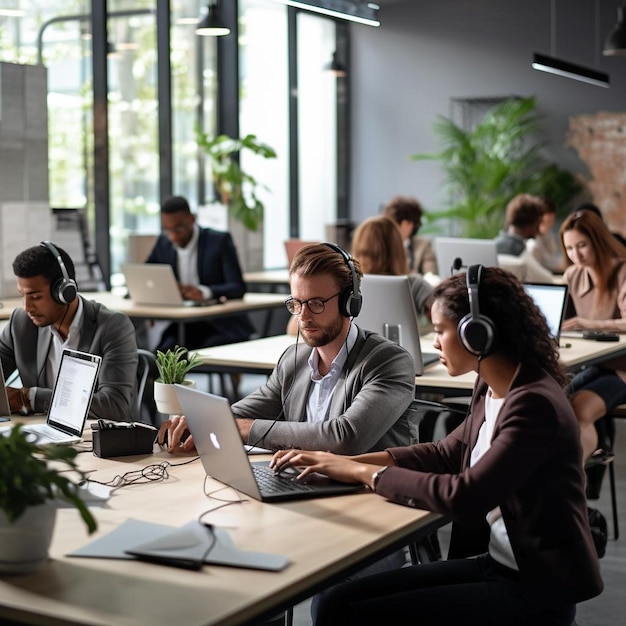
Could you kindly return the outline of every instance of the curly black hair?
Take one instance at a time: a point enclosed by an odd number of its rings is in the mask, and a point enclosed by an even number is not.
[[[544,369],[563,386],[568,382],[565,371],[559,360],[559,350],[550,332],[546,319],[516,277],[511,273],[497,267],[485,267],[482,272],[479,289],[479,306],[481,314],[490,318],[496,330],[495,344],[493,351],[503,353],[529,366]],[[454,275],[446,279],[435,288],[433,295],[444,317],[457,322],[470,312],[468,292],[465,273]]]
[[[51,250],[42,244],[28,248],[17,255],[12,265],[14,275],[19,278],[32,278],[38,276],[44,276],[48,281],[52,285],[63,277],[62,271],[56,257]],[[68,275],[70,279],[75,280],[76,278],[74,263],[68,253],[62,248],[53,243],[59,253],[64,264]]]

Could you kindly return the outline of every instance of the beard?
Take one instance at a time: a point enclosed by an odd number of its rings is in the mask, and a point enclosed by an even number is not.
[[[330,343],[339,336],[343,328],[343,316],[339,316],[327,325],[322,327],[313,325],[311,327],[318,331],[314,337],[308,337],[306,333],[306,327],[303,327],[300,323],[300,333],[305,343],[310,347],[320,347]]]

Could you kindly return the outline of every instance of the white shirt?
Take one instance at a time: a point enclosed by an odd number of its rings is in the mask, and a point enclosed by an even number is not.
[[[200,285],[198,269],[198,254],[199,226],[194,222],[192,235],[190,240],[184,248],[173,244],[177,254],[178,273],[179,281],[183,284],[196,286],[202,291],[204,300],[212,297],[212,290],[208,286]]]
[[[309,358],[308,363],[311,370],[311,376],[312,384],[307,404],[307,421],[314,423],[322,422],[328,419],[331,401],[342,371],[350,351],[354,347],[358,334],[357,327],[352,323],[344,344],[332,362],[329,371],[324,377],[319,374],[319,355],[317,349],[313,349]]]
[[[499,563],[511,569],[518,570],[517,564],[511,546],[506,527],[502,518],[500,507],[497,507],[487,513],[486,519],[490,527],[489,555]],[[491,387],[489,388],[485,403],[485,420],[481,426],[476,444],[471,453],[470,466],[474,466],[490,447],[496,420],[505,398],[493,398]]]

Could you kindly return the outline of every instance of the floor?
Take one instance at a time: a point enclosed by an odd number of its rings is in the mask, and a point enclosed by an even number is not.
[[[609,528],[609,540],[605,556],[601,559],[601,568],[605,586],[604,592],[598,597],[578,605],[576,620],[577,626],[613,626],[624,622],[624,590],[626,590],[626,420],[616,420],[615,459],[616,489],[621,532],[620,540],[613,540],[612,511],[610,501],[608,473],[605,477],[599,499],[589,502],[590,506],[599,509],[606,517]],[[294,608],[293,622],[294,626],[310,626],[309,601],[305,601]],[[247,375],[242,377],[240,392],[245,395],[262,383],[265,378]],[[445,527],[440,531],[440,542],[444,551],[448,542],[449,528]]]

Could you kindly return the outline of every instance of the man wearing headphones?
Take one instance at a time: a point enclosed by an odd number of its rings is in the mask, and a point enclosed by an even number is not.
[[[98,384],[91,403],[90,417],[117,420],[132,420],[136,417],[132,413],[135,402],[137,365],[138,361],[134,327],[126,315],[108,310],[101,304],[86,300],[78,295],[73,262],[66,252],[50,242],[45,241],[20,253],[13,262],[13,271],[17,278],[17,288],[23,300],[23,307],[15,310],[0,336],[0,356],[3,370],[7,375],[17,369],[21,380],[22,388],[7,388],[11,410],[25,414],[47,412],[63,349],[67,348],[100,355],[102,360]]]
[[[298,317],[300,336],[297,343],[286,350],[266,384],[232,406],[244,443],[276,450],[286,448],[324,449],[342,454],[356,454],[370,450],[381,450],[390,445],[405,445],[409,440],[408,419],[403,415],[414,397],[414,365],[411,356],[401,347],[377,334],[360,329],[353,321],[361,309],[362,301],[359,287],[362,274],[358,261],[334,244],[314,244],[299,249],[290,268],[291,295],[285,303],[289,312]],[[167,430],[169,449],[193,450],[192,437],[179,446],[186,427],[185,418],[174,418],[162,427],[159,437],[161,443]]]

